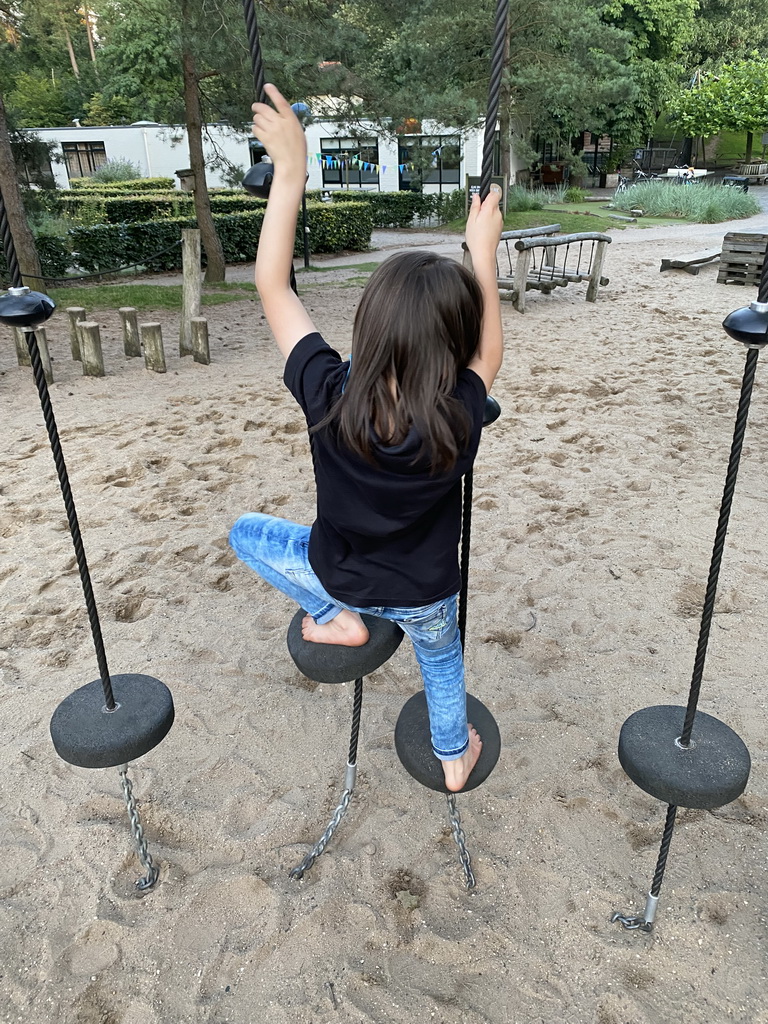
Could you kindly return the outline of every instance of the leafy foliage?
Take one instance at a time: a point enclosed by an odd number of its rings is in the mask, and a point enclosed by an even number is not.
[[[678,95],[672,109],[674,119],[685,135],[710,137],[723,130],[736,131],[756,131],[768,126],[768,58],[756,55],[749,59],[721,65],[717,71],[702,74],[696,86]]]
[[[120,159],[116,160],[109,160],[95,171],[90,177],[90,181],[100,183],[133,182],[141,178],[141,168],[127,159]]]

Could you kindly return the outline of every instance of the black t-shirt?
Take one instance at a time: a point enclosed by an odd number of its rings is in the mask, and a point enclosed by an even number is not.
[[[375,466],[337,442],[331,429],[311,434],[317,493],[317,518],[311,530],[308,561],[330,595],[347,604],[362,607],[420,607],[457,593],[460,587],[458,549],[461,527],[461,477],[472,468],[480,438],[486,393],[481,377],[469,369],[460,372],[454,396],[466,407],[471,427],[469,443],[451,472],[431,476],[423,458],[413,465],[422,443],[413,428],[400,446],[375,445]],[[315,332],[303,338],[289,354],[283,380],[305,413],[309,427],[323,420],[342,390],[350,366]]]

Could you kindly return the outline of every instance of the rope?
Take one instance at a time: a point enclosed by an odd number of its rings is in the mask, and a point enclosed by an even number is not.
[[[352,720],[349,751],[348,764],[354,766],[357,762],[357,753],[363,694],[363,678],[356,678],[355,685]]]
[[[97,610],[76,511],[71,489],[38,345],[34,331],[25,331],[32,367],[64,502],[84,594],[107,710],[114,710],[115,704]],[[21,287],[23,283],[3,199],[0,192],[0,229],[7,263],[13,275],[14,287]]]
[[[480,190],[481,202],[489,195],[492,173],[495,132],[500,100],[509,4],[509,0],[497,0],[487,114],[485,128]],[[465,645],[471,525],[473,478],[471,470],[464,478],[461,541],[461,587],[459,597],[458,619],[462,649]]]
[[[658,858],[650,892],[650,896],[657,897],[659,896],[675,824],[677,809],[677,805],[668,805],[665,825]]]
[[[243,6],[254,80],[254,94],[259,102],[265,102],[264,87],[265,80],[255,6],[255,0],[243,0]]]
[[[700,692],[721,563],[748,415],[752,390],[759,353],[759,349],[748,349],[731,450],[714,544],[705,598],[686,715],[680,740],[681,746],[688,746]]]
[[[495,19],[488,104],[485,126],[480,189],[480,200],[484,201],[490,190],[493,165],[493,155],[505,59],[505,49],[509,4],[509,0],[497,0]]]
[[[58,282],[68,285],[75,281],[86,281],[90,278],[109,278],[110,274],[118,273],[122,270],[129,270],[135,266],[144,266],[156,257],[167,253],[181,245],[181,239],[177,239],[173,244],[163,249],[159,249],[156,253],[152,253],[136,263],[128,263],[124,266],[117,266],[110,270],[98,270],[94,273],[80,273],[70,278],[43,278],[37,273],[26,273],[24,278],[30,278],[34,281],[41,281],[48,285],[54,285]]]

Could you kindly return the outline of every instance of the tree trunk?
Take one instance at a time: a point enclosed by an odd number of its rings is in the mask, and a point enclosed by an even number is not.
[[[42,272],[34,238],[28,224],[24,207],[8,131],[5,110],[2,95],[0,95],[0,182],[2,182],[2,195],[19,265],[25,284],[34,290],[42,290],[43,282],[39,278]]]
[[[87,2],[82,8],[84,17],[88,42],[90,54],[92,62],[96,63],[96,58],[93,39],[93,35],[90,10]]]
[[[193,172],[195,184],[194,194],[197,222],[207,259],[205,283],[225,281],[225,264],[222,246],[216,232],[211,212],[206,180],[202,138],[202,110],[200,101],[199,88],[194,55],[188,50],[186,44],[182,56],[184,84],[184,100],[189,149],[190,167]]]
[[[748,164],[752,162],[753,144],[753,132],[748,131],[746,137],[746,144],[745,163]]]
[[[70,61],[75,76],[79,81],[80,75],[79,68],[70,36],[63,14],[60,10],[59,15],[62,29],[65,39]]]

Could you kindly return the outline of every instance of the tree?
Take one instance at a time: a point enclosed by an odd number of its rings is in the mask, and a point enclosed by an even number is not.
[[[4,102],[0,93],[0,182],[2,182],[2,196],[15,249],[24,283],[35,290],[40,288],[42,271],[33,236],[27,220],[17,174],[14,156],[10,140]]]
[[[686,135],[710,137],[722,131],[747,132],[746,163],[751,160],[753,132],[768,128],[768,58],[755,55],[751,58],[721,65],[717,71],[705,72],[698,76],[692,88],[679,94],[671,109],[671,115]]]

